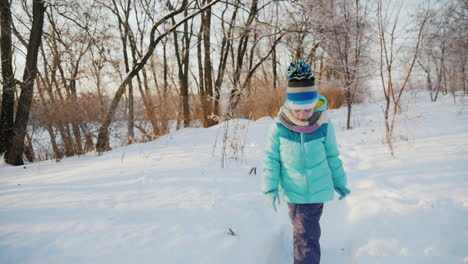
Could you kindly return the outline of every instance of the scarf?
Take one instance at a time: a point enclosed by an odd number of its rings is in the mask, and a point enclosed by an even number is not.
[[[286,107],[282,106],[279,112],[276,120],[290,130],[300,133],[311,133],[318,129],[322,124],[327,122],[327,116],[325,111],[318,111],[314,112],[312,116],[306,121],[302,121],[297,119],[293,115]]]

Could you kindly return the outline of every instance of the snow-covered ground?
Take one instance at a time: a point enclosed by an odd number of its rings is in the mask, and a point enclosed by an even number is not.
[[[229,122],[230,133],[236,133],[238,140],[231,138],[228,143],[237,144],[237,149],[227,146],[229,157],[234,156],[239,159],[228,159],[225,168],[221,168],[222,132],[226,124],[210,128],[187,128],[172,133],[152,142],[116,149],[101,156],[92,154],[55,161],[45,161],[18,167],[0,164],[0,263],[193,263],[208,264],[231,263],[256,264],[260,263],[279,264],[292,263],[292,229],[285,204],[276,213],[267,205],[260,191],[263,151],[266,131],[273,119],[263,118],[257,121],[235,120]],[[383,142],[383,115],[378,102],[356,106],[353,113],[354,130],[345,131],[346,109],[330,111],[352,194],[343,201],[334,200],[326,204],[322,218],[322,264],[347,263],[468,263],[468,102],[454,104],[451,97],[442,98],[431,104],[426,93],[419,93],[417,98],[410,96],[405,100],[410,102],[399,117],[395,143],[396,156],[392,158]],[[245,148],[242,155],[240,149],[245,134]],[[212,157],[212,150],[218,133],[216,148]],[[248,174],[253,167],[257,167],[257,173]]]
[[[31,137],[32,144],[35,156],[35,160],[41,160],[39,161],[50,159],[55,156],[54,153],[49,132],[43,127],[37,127],[28,126],[28,133]],[[113,121],[109,128],[109,144],[112,149],[121,147],[127,145],[128,125],[128,121]],[[95,136],[92,139],[95,145],[97,141],[97,136],[99,132],[100,124],[95,122],[86,123],[86,126],[90,133]],[[148,140],[146,135],[140,130],[135,128],[134,131],[134,140],[137,142],[144,142]],[[60,133],[56,128],[54,134],[59,148],[64,154],[65,150],[64,143]],[[135,125],[143,128],[147,133],[151,133],[152,129],[150,123],[146,121],[135,121]],[[170,132],[177,130],[177,122],[171,119],[168,126]],[[201,122],[197,121],[191,124],[192,127],[202,127]],[[86,142],[86,137],[82,134],[81,142]]]

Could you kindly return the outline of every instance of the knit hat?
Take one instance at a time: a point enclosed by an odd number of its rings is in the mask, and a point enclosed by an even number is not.
[[[318,96],[318,91],[315,85],[314,86],[315,80],[312,69],[309,64],[303,60],[296,60],[290,64],[287,70],[288,87],[287,88],[286,95],[287,99],[284,105],[289,108],[294,110],[305,109],[310,109],[314,108],[317,102]]]

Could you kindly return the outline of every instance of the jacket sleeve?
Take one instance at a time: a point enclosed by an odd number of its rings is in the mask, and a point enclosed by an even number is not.
[[[325,146],[328,164],[331,171],[334,187],[345,187],[347,183],[346,174],[343,168],[342,162],[339,157],[339,152],[337,147],[335,134],[333,125],[329,120],[327,128],[327,133],[325,139]]]
[[[280,162],[279,141],[278,128],[275,122],[269,129],[266,141],[266,145],[264,153],[264,158],[263,162],[264,164],[262,182],[262,192],[265,194],[274,191],[278,190],[279,181],[280,177]]]

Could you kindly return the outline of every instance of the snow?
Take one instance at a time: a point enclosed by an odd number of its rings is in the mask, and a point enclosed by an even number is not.
[[[267,205],[260,191],[263,149],[267,129],[273,119],[266,117],[255,121],[229,120],[228,157],[225,168],[221,168],[222,135],[227,123],[209,128],[187,128],[173,132],[155,141],[115,149],[100,156],[92,154],[55,161],[44,161],[15,167],[0,163],[0,263],[216,263],[292,263],[292,229],[284,202],[276,213]],[[326,203],[322,220],[322,263],[468,263],[468,102],[458,101],[456,105],[450,97],[443,97],[433,104],[424,92],[407,97],[404,109],[398,119],[395,143],[395,157],[391,157],[383,141],[383,115],[379,101],[356,106],[353,111],[354,130],[345,131],[346,109],[330,110],[352,194],[342,201],[336,200]],[[252,167],[257,167],[257,174],[249,174]],[[213,146],[218,133],[218,138],[213,156]],[[238,145],[246,145],[242,154]]]

